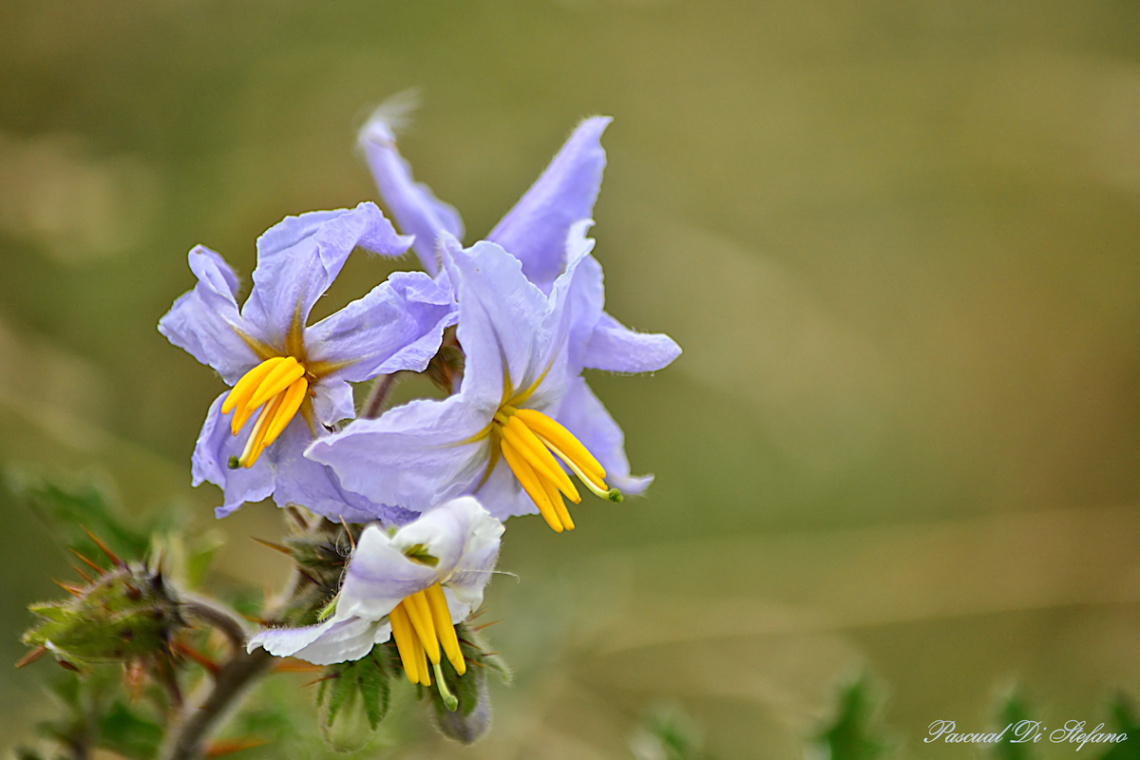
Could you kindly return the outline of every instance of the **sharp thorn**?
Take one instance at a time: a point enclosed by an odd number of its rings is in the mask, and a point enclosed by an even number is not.
[[[273,670],[274,673],[284,673],[323,672],[325,668],[305,661],[294,658],[287,658],[274,665]]]
[[[212,742],[206,749],[205,754],[206,758],[217,758],[244,750],[269,744],[269,740],[260,738],[249,737],[229,740],[220,740]]]
[[[73,596],[80,597],[84,594],[85,590],[79,587],[54,579],[51,581]]]
[[[302,685],[302,689],[303,688],[315,685],[324,681],[334,679],[339,677],[339,674],[335,673],[334,674],[326,675],[308,682]]]
[[[79,673],[81,672],[79,668],[73,664],[64,660],[57,660],[58,665],[62,667],[67,670],[74,672]]]
[[[292,557],[291,550],[282,545],[254,537],[251,537],[252,540],[266,547]]]
[[[212,675],[216,675],[220,670],[220,666],[215,662],[202,653],[181,642],[176,641],[172,644],[176,650],[200,665]]]
[[[20,660],[15,663],[15,668],[21,668],[38,660],[48,651],[46,647],[40,646],[34,649],[23,656]]]
[[[72,553],[86,565],[94,570],[97,574],[101,576],[107,572],[107,570],[72,548],[73,549],[69,549]]]
[[[88,536],[103,552],[115,567],[122,567],[124,564],[105,544],[90,531],[84,528],[84,531]]]
[[[93,579],[89,576],[78,566],[72,565],[71,568],[84,580],[89,584],[94,583]]]

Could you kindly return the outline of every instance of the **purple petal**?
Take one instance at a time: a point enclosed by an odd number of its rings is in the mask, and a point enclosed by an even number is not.
[[[462,240],[464,232],[463,223],[457,211],[451,206],[438,200],[426,185],[414,182],[409,164],[404,160],[398,151],[394,135],[379,108],[377,112],[361,130],[358,137],[358,144],[363,150],[382,199],[402,231],[415,236],[414,249],[425,270],[434,276],[439,270],[436,242],[440,233],[445,231]]]
[[[569,356],[567,348],[571,316],[569,289],[574,270],[584,253],[574,258],[567,273],[556,280],[548,298],[522,274],[520,262],[494,243],[480,242],[464,251],[454,239],[446,235],[441,238],[445,264],[455,285],[459,307],[458,339],[466,357],[461,394],[474,406],[495,410],[503,399],[504,388],[509,384],[511,392],[525,389],[542,380],[528,405],[538,407],[561,396],[565,382]],[[503,370],[509,374],[509,383],[504,383]]]
[[[624,433],[590,389],[582,377],[573,379],[558,411],[557,418],[599,461],[607,472],[606,482],[628,495],[641,494],[653,480],[653,476],[631,476],[629,463],[624,450]]]
[[[411,515],[405,510],[371,501],[366,497],[345,489],[331,468],[304,457],[304,451],[313,441],[306,422],[298,415],[275,442],[262,455],[262,459],[267,458],[275,476],[273,499],[280,506],[298,504],[337,523],[342,519],[348,522],[359,523],[381,520],[389,525],[405,523]]]
[[[192,482],[195,487],[205,480],[223,488],[224,504],[215,510],[217,518],[224,517],[248,502],[262,501],[273,492],[274,484],[273,468],[265,454],[250,468],[229,469],[228,465],[229,459],[240,455],[253,428],[251,423],[236,436],[232,435],[230,429],[231,415],[221,415],[220,408],[228,392],[219,396],[211,405],[192,456]]]
[[[326,665],[360,659],[369,653],[376,642],[386,640],[390,634],[390,626],[371,620],[356,618],[339,619],[338,617],[320,625],[303,628],[268,629],[255,635],[246,646],[250,651],[260,645],[276,656],[293,656],[318,665]]]
[[[492,473],[476,493],[477,498],[485,505],[490,514],[499,520],[504,521],[511,517],[538,513],[538,509],[531,497],[526,493],[505,460],[500,457]]]
[[[391,224],[373,203],[361,203],[355,209],[313,212],[287,218],[264,233],[257,241],[258,263],[253,275],[254,285],[241,315],[259,326],[268,343],[282,353],[286,352],[285,335],[295,324],[303,327],[314,303],[327,290],[354,248],[358,246],[382,255],[394,256],[402,254],[410,244],[410,239],[397,235]]]
[[[309,360],[321,362],[348,362],[345,366],[323,377],[321,383],[334,379],[352,382],[361,382],[377,376],[403,370],[422,371],[439,349],[444,328],[455,322],[457,314],[453,296],[449,288],[442,287],[424,274],[399,272],[392,275],[366,295],[308,329],[305,334],[305,344],[310,347]]]
[[[682,354],[679,345],[665,334],[638,333],[626,327],[608,314],[603,314],[589,339],[582,361],[582,366],[615,372],[634,373],[654,371],[664,368]]]
[[[606,161],[605,153],[600,144],[601,135],[612,119],[608,117],[593,117],[582,122],[539,178],[486,238],[497,243],[522,261],[524,274],[545,292],[565,267],[565,243],[571,224],[592,216],[592,210],[598,194]]]
[[[170,311],[159,321],[158,330],[173,344],[187,351],[199,361],[212,367],[231,385],[259,361],[258,357],[242,337],[242,333],[256,340],[263,339],[260,331],[240,316],[236,302],[238,282],[234,273],[218,254],[202,246],[197,246],[189,252],[189,266],[199,280],[194,289],[177,299]]]
[[[307,458],[331,466],[346,489],[366,495],[375,502],[398,505],[416,511],[422,511],[446,499],[469,492],[482,476],[488,460],[488,440],[463,443],[478,434],[491,422],[492,411],[473,409],[460,394],[440,401],[421,399],[387,411],[379,419],[358,419],[339,432],[316,440],[305,453]]]
[[[356,616],[376,620],[385,616],[405,598],[427,588],[436,582],[438,575],[434,567],[408,559],[401,547],[378,526],[369,526],[363,531],[348,566],[337,604],[337,616]],[[406,530],[410,525],[399,530]]]

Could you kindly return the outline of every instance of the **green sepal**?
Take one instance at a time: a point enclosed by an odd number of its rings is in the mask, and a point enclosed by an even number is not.
[[[29,609],[41,618],[40,623],[24,633],[22,641],[30,647],[44,647],[58,659],[81,669],[103,662],[128,661],[151,655],[168,654],[168,645],[177,630],[185,625],[178,605],[161,576],[137,566],[125,565],[99,577],[76,598],[64,601],[33,604]]]
[[[326,669],[317,698],[321,714],[321,733],[335,749],[346,751],[358,748],[369,740],[389,711],[390,701],[389,664],[387,646],[375,646],[368,655],[356,661],[335,664]]]

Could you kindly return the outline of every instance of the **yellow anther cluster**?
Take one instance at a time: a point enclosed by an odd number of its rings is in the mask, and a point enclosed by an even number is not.
[[[277,438],[299,410],[307,394],[309,383],[304,365],[291,356],[280,356],[263,361],[245,374],[228,394],[221,408],[223,415],[234,410],[230,431],[236,436],[258,408],[262,408],[242,454],[238,459],[239,466],[248,468],[256,462],[263,450]]]
[[[605,498],[612,498],[613,493],[605,482],[606,472],[597,460],[574,435],[559,423],[539,411],[502,406],[494,418],[501,454],[523,488],[534,502],[548,525],[557,532],[574,529],[574,524],[563,500],[563,495],[575,504],[581,501],[580,495],[558,461],[563,461],[592,492]]]
[[[441,649],[460,676],[466,672],[466,666],[442,589],[438,582],[427,589],[405,598],[389,614],[393,635],[409,682],[431,686],[431,681],[428,660],[436,667],[437,678],[439,674],[438,666],[441,662]]]

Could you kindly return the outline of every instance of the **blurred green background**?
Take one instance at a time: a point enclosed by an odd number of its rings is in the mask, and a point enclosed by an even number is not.
[[[642,715],[668,703],[688,713],[715,758],[797,758],[850,675],[869,669],[887,700],[883,715],[902,757],[975,758],[976,747],[921,744],[930,721],[950,718],[970,732],[990,726],[995,694],[1018,680],[1047,724],[1103,720],[1110,691],[1140,685],[1140,4],[1125,1],[693,0],[126,0],[87,2],[2,0],[0,13],[0,457],[5,465],[91,471],[113,479],[124,504],[141,512],[176,499],[197,529],[211,528],[217,489],[189,487],[189,457],[202,416],[223,383],[156,333],[155,322],[193,282],[184,254],[197,242],[215,248],[248,278],[256,236],[285,215],[376,199],[369,175],[353,154],[354,129],[373,104],[415,86],[425,102],[401,143],[418,176],[463,212],[471,241],[487,231],[533,181],[580,117],[600,112],[616,118],[604,139],[609,159],[595,227],[611,313],[636,328],[671,333],[686,353],[656,377],[591,376],[593,387],[625,429],[634,470],[658,475],[648,497],[616,506],[583,502],[574,534],[555,536],[537,518],[511,522],[498,578],[488,592],[493,644],[519,671],[514,687],[497,689],[492,736],[466,751],[422,733],[400,757],[627,758]],[[30,512],[11,505],[0,538],[0,664],[18,659],[27,603],[60,594],[48,579],[67,575],[68,557]],[[276,509],[255,504],[219,524],[229,538],[215,577],[219,585],[277,586],[286,565],[247,539],[280,534]],[[13,742],[52,709],[39,688],[44,663],[0,676],[0,737]],[[323,308],[333,309],[414,260],[387,263],[355,256]],[[1041,746],[1045,757],[1069,757],[1071,746]]]

